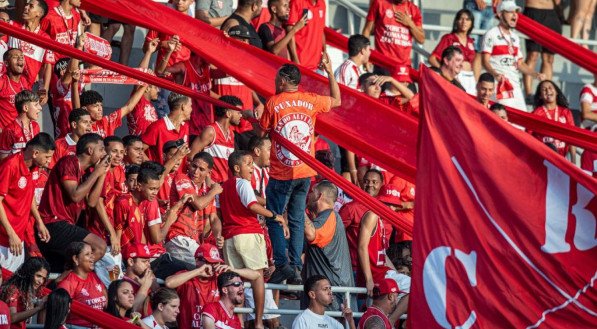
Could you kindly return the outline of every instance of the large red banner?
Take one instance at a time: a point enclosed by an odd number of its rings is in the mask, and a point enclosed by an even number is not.
[[[413,280],[409,310],[409,320],[413,328],[594,328],[597,321],[597,294],[595,288],[597,276],[597,242],[596,235],[597,197],[597,181],[532,137],[498,118],[471,99],[459,97],[453,86],[427,69],[423,69],[421,88],[422,120],[420,126],[418,151],[417,192],[413,246]]]

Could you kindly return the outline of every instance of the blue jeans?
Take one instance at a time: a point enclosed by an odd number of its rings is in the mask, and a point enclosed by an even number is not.
[[[467,9],[472,12],[474,19],[474,29],[477,30],[479,29],[486,30],[494,26],[494,15],[493,10],[491,4],[488,4],[485,9],[481,11],[474,0],[465,0],[463,6],[464,9]],[[476,51],[479,52],[481,51],[482,41],[482,36],[471,35],[475,42]]]
[[[290,265],[295,267],[301,271],[302,265],[301,256],[303,248],[304,238],[304,225],[307,194],[310,186],[310,178],[306,178],[291,180],[278,180],[271,178],[266,188],[266,202],[267,208],[279,214],[283,214],[287,209],[288,217],[288,225],[290,232],[290,237],[288,244],[284,236],[282,227],[279,223],[272,220],[267,220],[267,224],[272,245],[275,265],[279,267],[288,264],[288,259],[290,260]],[[288,258],[286,256],[286,248],[288,245]]]

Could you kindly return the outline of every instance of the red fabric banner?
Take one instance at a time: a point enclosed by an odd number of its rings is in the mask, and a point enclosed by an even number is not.
[[[143,85],[144,83],[140,81],[112,71],[103,69],[82,69],[81,72],[81,81],[84,83],[115,84],[140,85]],[[136,68],[136,69],[142,71],[140,72],[149,73],[148,69]]]
[[[557,54],[561,55],[581,67],[596,75],[597,73],[597,54],[589,49],[584,48],[570,40],[520,13],[519,16],[516,29],[526,35],[534,41],[542,46],[550,49]]]
[[[104,59],[109,60],[111,59],[112,51],[112,47],[108,41],[100,37],[96,36],[89,32],[85,32],[86,37],[84,46],[86,51],[94,55],[96,55]]]
[[[412,328],[593,328],[597,317],[597,295],[594,285],[597,275],[597,241],[595,235],[597,208],[597,181],[592,178],[532,137],[494,116],[472,99],[459,97],[453,92],[449,83],[427,69],[422,69],[421,103],[424,108],[420,129],[418,152],[417,195],[426,197],[417,199],[413,242],[413,276],[408,318]]]
[[[83,8],[99,15],[155,30],[170,35],[179,34],[184,44],[207,61],[238,79],[261,95],[268,97],[275,93],[274,81],[277,70],[286,60],[231,38],[224,38],[222,32],[202,22],[179,13],[158,3],[147,0],[134,1],[120,0],[104,0],[102,1],[86,1],[82,3]],[[367,96],[342,86],[342,108],[334,110],[318,117],[316,130],[333,141],[413,183],[415,173],[416,120],[387,106],[375,103]],[[328,84],[325,78],[303,68],[301,86],[307,91],[323,94],[328,93]],[[229,59],[243,58],[243,65]]]
[[[412,221],[405,219],[378,200],[374,198],[332,170],[328,168],[303,150],[286,139],[281,135],[271,130],[270,135],[273,139],[327,179],[343,190],[354,199],[364,204],[370,209],[397,228],[412,237],[412,231],[413,225]]]
[[[72,301],[71,306],[70,313],[75,315],[85,320],[102,328],[111,328],[134,329],[139,329],[139,327],[102,311],[94,309],[87,305],[78,301]],[[13,273],[3,268],[1,268],[4,282],[10,278]],[[51,290],[47,288],[43,288],[43,294],[47,295],[51,293]]]

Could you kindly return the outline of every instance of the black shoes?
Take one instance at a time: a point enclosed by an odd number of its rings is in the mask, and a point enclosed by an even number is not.
[[[280,267],[276,267],[275,271],[274,271],[269,280],[268,283],[277,284],[279,284],[288,279],[293,278],[296,276],[295,271],[292,267],[287,264]]]

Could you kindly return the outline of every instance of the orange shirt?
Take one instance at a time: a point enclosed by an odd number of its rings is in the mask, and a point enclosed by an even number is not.
[[[272,129],[280,134],[306,152],[314,156],[314,129],[316,121],[316,116],[320,113],[329,112],[331,108],[332,97],[297,91],[295,92],[285,92],[272,96],[268,101],[260,121],[261,128],[268,132]],[[273,140],[272,145],[270,172],[270,177],[279,180],[290,180],[315,176],[316,172],[298,158]]]

